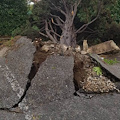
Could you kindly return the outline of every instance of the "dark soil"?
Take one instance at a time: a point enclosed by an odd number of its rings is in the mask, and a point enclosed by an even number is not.
[[[102,85],[101,77],[99,76],[97,76],[96,72],[93,71],[93,66],[94,68],[95,64],[89,55],[83,55],[79,52],[74,52],[76,51],[69,49],[71,50],[67,49],[64,53],[63,51],[62,54],[61,54],[60,50],[61,51],[59,47],[57,46],[56,48],[56,44],[52,43],[51,41],[47,42],[42,42],[41,40],[37,39],[38,40],[34,41],[34,45],[36,46],[36,51],[34,55],[33,63],[31,71],[28,77],[31,81],[32,80],[37,72],[39,67],[43,61],[44,62],[46,59],[46,58],[52,54],[57,54],[66,56],[71,56],[71,54],[74,58],[74,69],[73,67],[74,78],[73,82],[74,82],[75,91],[76,91],[80,90],[78,91],[85,93],[94,93],[94,90],[97,88],[94,88],[91,89],[88,82],[86,82],[89,77],[92,77],[93,81],[92,85],[93,84],[97,84],[98,83],[94,83],[94,77],[96,80],[96,76],[99,80],[98,80]],[[40,48],[44,45],[48,45],[49,46],[53,45],[55,46],[51,48],[46,52],[42,49]],[[84,90],[84,86],[87,85],[89,90]],[[108,77],[105,77],[106,81],[108,80]],[[108,86],[105,86],[102,88],[106,88]],[[101,76],[104,77],[104,76],[105,75]],[[99,91],[99,86],[98,89]],[[93,89],[93,92],[92,90]],[[81,90],[83,91],[80,91]]]
[[[89,68],[90,70],[93,65],[92,61],[88,55],[82,55],[79,53],[69,54],[69,52],[65,52],[67,53],[61,54],[66,56],[73,55],[74,57],[74,67],[73,71],[74,75],[74,81],[75,91],[79,90],[82,84],[83,81],[84,83],[84,81],[88,76],[89,70]],[[61,55],[59,50],[57,51],[55,51],[57,50],[52,48],[50,51],[46,52],[41,50],[41,47],[45,44],[43,43],[37,39],[38,40],[34,41],[34,45],[36,46],[36,51],[34,55],[33,63],[31,71],[28,77],[31,81],[32,77],[33,79],[34,77],[37,72],[39,68],[42,63],[43,62],[45,61],[47,57],[54,53],[54,54],[58,54]],[[36,42],[37,41],[39,42]]]
[[[41,52],[39,48],[38,50],[36,50],[35,54],[34,52],[34,57],[32,67],[29,75],[28,76],[28,77],[31,81],[32,77],[33,79],[34,77],[37,72],[39,68],[41,63],[44,62],[49,54],[44,52]]]

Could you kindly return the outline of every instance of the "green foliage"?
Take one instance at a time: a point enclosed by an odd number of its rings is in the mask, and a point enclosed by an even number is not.
[[[80,6],[79,6],[77,15],[79,18],[81,22],[85,22],[86,23],[90,21],[91,21],[92,17],[96,17],[95,16],[97,12],[97,0],[91,0],[93,1],[89,0],[83,0]]]
[[[115,42],[119,44],[120,42],[120,34],[119,36],[120,32],[120,23],[112,22],[106,29],[105,33],[104,31],[103,39],[106,40],[110,40],[110,39],[115,41]]]
[[[27,14],[27,5],[26,0],[1,0],[0,3],[0,35],[11,35],[12,31],[15,29],[19,27],[26,22]]]
[[[20,35],[22,32],[22,28],[21,27],[17,27],[17,28],[13,30],[11,34],[13,37],[17,35]]]
[[[98,9],[101,5],[101,13],[99,18],[101,19],[101,17],[104,17],[105,20],[109,22],[109,20],[113,19],[112,18],[116,19],[116,17],[114,15],[115,13],[119,15],[119,13],[117,9],[119,9],[119,5],[117,1],[119,0],[109,0],[101,1],[100,5],[98,1],[99,0],[83,0],[81,4],[78,9],[78,14],[77,14],[80,20],[80,21],[84,22],[88,22],[96,16],[98,11]]]
[[[110,9],[111,13],[111,16],[115,22],[120,23],[120,8],[119,10],[120,6],[120,0],[115,0],[115,3],[111,5]]]
[[[93,67],[93,71],[97,73],[98,76],[102,75],[102,69],[99,67]]]
[[[105,63],[111,65],[115,64],[119,62],[116,58],[114,60],[110,59],[112,60],[106,59],[105,58],[103,59]]]
[[[92,28],[91,29],[96,31],[95,42],[93,43],[97,43],[101,41],[99,40],[119,39],[118,40],[120,39],[119,35],[120,27],[119,23],[120,21],[120,9],[119,11],[120,5],[120,0],[105,0],[101,2],[101,12],[98,19],[88,27]],[[42,0],[34,5],[33,8],[30,8],[29,14],[31,25],[32,28],[38,31],[38,29],[43,27],[44,25],[44,20],[47,19],[51,18],[50,13],[57,15],[64,19],[64,15],[61,15],[60,12],[58,12],[52,4],[52,3],[56,5],[58,8],[58,5],[60,9],[65,10],[64,7],[63,3],[62,5],[62,0]],[[76,18],[80,18],[79,19],[80,26],[83,23],[87,23],[89,22],[96,17],[98,10],[98,9],[100,6],[98,6],[98,1],[100,0],[82,0],[80,6],[79,4]],[[73,5],[76,0],[64,0],[67,2],[67,6],[70,10],[71,8],[71,4]],[[75,26],[76,27],[80,27],[77,23]],[[91,35],[89,34],[88,34],[89,36]],[[87,34],[86,36],[88,37]],[[74,23],[76,23],[75,21]]]
[[[36,31],[39,31],[39,28],[35,25],[31,27],[33,28],[32,29]]]
[[[104,0],[103,2],[102,0],[101,8],[101,12],[98,19],[92,24],[92,29],[96,31],[97,32],[97,36],[95,36],[103,40],[107,40],[111,38],[109,36],[113,34],[110,34],[108,36],[108,31],[110,28],[112,23],[115,22],[117,23],[115,24],[119,24],[120,20],[120,9],[119,11],[120,5],[120,0]],[[93,19],[97,15],[97,11],[99,7],[98,8],[98,3],[97,1],[99,0],[83,0],[81,6],[79,7],[77,15],[82,22],[87,23]],[[114,39],[116,39],[116,35],[113,35]],[[116,33],[112,33],[114,34]],[[109,38],[106,38],[107,37]]]
[[[49,16],[50,10],[48,1],[50,0],[44,0],[42,1],[41,1],[34,5],[33,8],[32,13],[34,14],[31,15],[32,21],[33,21],[35,25],[40,26],[42,21],[48,18]]]
[[[40,36],[39,32],[39,28],[35,25],[31,27],[31,25],[29,21],[27,21],[26,25],[16,28],[13,32],[12,30],[12,36],[20,35],[27,36],[29,38],[33,39]]]

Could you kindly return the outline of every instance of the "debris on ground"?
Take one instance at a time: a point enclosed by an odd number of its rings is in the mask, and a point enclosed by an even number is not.
[[[120,98],[118,93],[113,95],[109,94],[94,95],[97,96],[90,99],[93,96],[88,96],[89,100],[86,99],[86,97],[81,97],[81,94],[86,96],[86,93],[108,93],[112,91],[120,92],[116,88],[117,84],[110,79],[109,79],[102,74],[97,74],[95,69],[93,72],[93,68],[96,67],[96,61],[93,61],[93,58],[86,53],[81,55],[81,49],[79,45],[74,48],[67,46],[54,43],[50,41],[44,42],[42,40],[38,39],[32,43],[29,39],[23,37],[17,41],[14,48],[9,50],[6,56],[2,56],[0,60],[0,65],[1,91],[0,93],[2,102],[0,103],[0,107],[10,107],[18,102],[18,108],[16,107],[8,112],[4,110],[0,111],[0,118],[3,120],[31,120],[38,119],[47,120],[51,119],[56,120],[66,119],[73,120],[79,120],[81,117],[81,120],[90,119],[107,119],[111,120],[116,119],[116,120],[120,118],[119,112]],[[79,91],[82,87],[83,93]],[[42,48],[46,46],[48,50]],[[34,45],[36,46],[36,52]],[[117,115],[114,114],[115,111]],[[80,97],[76,96],[79,95]],[[77,95],[74,94],[77,93]]]
[[[79,45],[75,48],[70,47],[63,44],[63,45],[58,44],[51,41],[43,42],[42,41],[38,39],[37,42],[37,48],[39,42],[39,52],[38,52],[39,54],[41,50],[43,54],[43,52],[48,55],[54,54],[68,56],[73,56],[74,58],[74,70],[73,68],[74,75],[74,79],[75,89],[76,91],[80,89],[78,88],[82,88],[86,93],[92,92],[93,93],[101,93],[108,92],[116,90],[116,88],[115,84],[103,75],[98,75],[93,71],[93,67],[95,66],[94,62],[92,60],[91,56],[88,55],[86,51],[89,50],[87,51],[93,50],[100,46],[106,47],[107,45],[109,48],[109,50],[108,51],[116,49],[117,50],[119,49],[112,40],[105,43],[102,43],[98,45],[92,47],[92,49],[88,47],[87,40],[84,41],[84,50],[81,51],[81,49]],[[102,49],[101,52],[107,52],[107,49]]]
[[[107,41],[93,46],[89,47],[87,51],[88,53],[97,54],[101,54],[114,51],[116,52],[120,50],[120,49],[113,40],[109,40],[111,41]]]
[[[107,78],[103,76],[97,77],[95,77],[89,76],[83,83],[82,87],[83,89],[84,90],[88,93],[105,93],[116,90],[118,91],[114,83]]]

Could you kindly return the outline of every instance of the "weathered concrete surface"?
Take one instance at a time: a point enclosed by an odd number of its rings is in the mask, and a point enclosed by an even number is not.
[[[120,62],[115,64],[111,65],[106,64],[101,58],[101,57],[96,54],[90,54],[90,56],[94,59],[99,63],[100,63],[100,65],[108,71],[117,78],[120,79]]]
[[[72,74],[72,70],[71,67],[73,67],[73,62],[72,58],[67,58],[60,56],[51,56],[43,63],[39,69],[39,70],[35,77],[32,81],[32,85],[31,87],[28,91],[26,97],[26,99],[28,103],[29,109],[34,119],[39,120],[114,120],[119,120],[120,116],[120,106],[120,95],[114,93],[113,95],[109,94],[101,94],[97,95],[90,99],[87,99],[83,97],[84,96],[78,97],[73,95],[74,90],[72,81],[72,77],[66,74]],[[69,91],[65,86],[66,84],[72,88],[68,87]],[[64,83],[66,79],[68,82],[68,77],[69,78],[69,82]],[[68,73],[66,72],[69,71]]]
[[[25,120],[25,115],[21,113],[15,113],[3,111],[0,111],[0,120]]]
[[[18,96],[17,98],[15,91],[14,92],[9,82],[10,81],[12,81],[13,77],[11,74],[11,72],[6,68],[7,66],[5,64],[5,59],[4,58],[0,58],[0,107],[10,107],[18,100]]]
[[[26,97],[27,100],[30,105],[32,105],[32,107],[35,107],[41,104],[47,103],[58,100],[66,99],[74,95],[72,94],[75,92],[73,80],[73,73],[74,61],[73,57],[68,57],[64,56],[52,55],[54,56],[49,56],[45,61],[40,67],[36,75],[32,81],[32,85],[28,91]]]
[[[40,118],[37,120],[119,120],[120,118],[120,99],[120,95],[118,94],[111,95],[105,94],[101,95],[98,95],[92,98],[93,99],[88,99],[81,97],[75,97],[69,98],[64,100],[51,102],[43,105],[37,104],[39,105],[35,108],[37,109],[32,109],[32,111],[36,117],[36,118]]]
[[[28,79],[27,77],[30,71],[32,65],[33,55],[35,51],[35,47],[33,46],[31,41],[28,39],[24,37],[20,37],[22,38],[18,39],[15,45],[14,49],[7,51],[7,54],[4,58],[3,54],[1,54],[0,59],[0,107],[11,107],[18,102],[21,96],[23,95],[24,89],[26,87],[26,83],[27,83]],[[15,119],[16,120],[30,120],[24,117],[28,117],[27,116],[31,117],[29,112],[28,107],[26,104],[26,99],[24,99],[22,103],[19,104],[20,109],[25,111],[24,114],[21,114],[21,117],[15,117],[15,116],[12,112],[10,118],[6,111],[4,114],[6,114],[6,118],[5,120],[10,119],[8,120],[13,120],[14,117]],[[1,116],[2,116],[3,112],[1,110],[0,113],[0,120],[4,120]]]
[[[31,65],[32,67],[33,56],[36,49],[35,48],[32,43],[30,39],[28,39],[25,37],[20,37],[22,38],[18,39],[13,50],[9,51],[5,58],[6,58],[6,63],[9,68],[15,76],[15,77],[23,89],[24,88],[25,88],[26,83],[28,79],[28,77],[27,79],[29,72],[30,74]]]
[[[116,42],[115,44],[113,40],[109,40],[111,41],[107,41],[96,45],[92,46],[89,48],[88,48],[87,52],[89,53],[96,54],[100,54],[113,51],[119,51],[120,49],[116,44]]]
[[[107,94],[100,94],[90,99],[87,99],[83,97],[78,97],[73,95],[74,91],[73,78],[73,58],[71,57],[59,56],[51,56],[44,62],[41,65],[38,72],[35,77],[32,81],[32,85],[28,91],[26,96],[22,103],[19,105],[22,110],[23,106],[25,110],[22,115],[22,113],[15,113],[3,111],[0,111],[0,120],[119,120],[120,118],[120,94],[116,94],[114,93],[113,95]],[[33,58],[26,57],[24,60],[25,50],[24,52],[20,52],[21,46],[20,48],[9,52],[6,60],[4,57],[0,58],[0,101],[1,105],[9,106],[13,104],[20,96],[18,95],[21,95],[20,91],[23,91],[23,86],[27,85],[26,84],[26,83],[25,79],[20,79],[24,77],[23,76],[27,78],[27,74],[23,73],[19,75],[20,71],[21,70],[17,70],[21,64],[19,59],[23,58],[22,63],[25,59],[25,63],[28,65],[27,61],[31,60]],[[12,61],[15,62],[18,60],[18,64],[13,64]],[[28,72],[26,67],[24,72]],[[30,55],[33,51],[29,51]],[[17,54],[14,52],[18,52],[20,54]],[[12,53],[15,53],[13,56],[10,54],[14,54]],[[15,58],[11,60],[11,57]],[[10,57],[11,61],[9,61],[8,57],[9,59]],[[21,80],[22,82],[18,81]],[[17,56],[16,58],[14,57]]]

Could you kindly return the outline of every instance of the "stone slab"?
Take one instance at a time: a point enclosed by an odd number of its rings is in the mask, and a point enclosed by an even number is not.
[[[108,41],[95,45],[88,48],[87,52],[89,53],[96,54],[100,54],[113,51],[119,51],[120,49],[116,44],[116,42],[115,44],[113,40],[109,40],[111,41]]]
[[[25,117],[25,115],[21,113],[11,113],[13,112],[0,111],[0,120],[26,120]]]
[[[73,73],[74,61],[73,57],[62,56],[54,55],[53,56],[49,56],[41,65],[36,75],[32,81],[32,84],[30,88],[27,93],[26,98],[28,102],[28,104],[32,106],[33,107],[35,107],[41,104],[48,103],[54,101],[63,99],[67,99],[68,97],[72,96],[75,91],[74,87],[73,78]]]
[[[14,81],[14,77],[10,70],[8,70],[6,65],[5,64],[5,59],[4,58],[0,58],[0,107],[11,107],[14,103],[18,101],[19,98],[16,96],[16,92],[14,91],[13,90],[11,86],[12,85],[9,83]]]
[[[30,73],[31,68],[34,54],[35,50],[36,50],[30,39],[29,39],[25,37],[22,37],[16,41],[14,49],[9,51],[6,56],[5,59],[6,57],[6,63],[9,68],[15,76],[15,77],[23,89],[24,87],[25,89],[26,84],[28,80],[28,78],[27,78],[29,73]]]
[[[62,100],[52,102],[41,105],[39,105],[34,109],[31,110],[35,117],[39,120],[119,120],[120,116],[120,96],[119,94],[109,95],[111,94],[99,94],[101,95],[97,95],[90,99],[87,99],[83,97],[77,97],[73,96],[70,98]]]
[[[90,54],[90,56],[94,59],[104,68],[117,78],[120,79],[120,62],[112,65],[109,65],[104,62],[99,55],[95,54]]]
[[[30,72],[32,64],[34,53],[36,49],[35,48],[32,43],[30,39],[28,39],[25,37],[21,37],[21,38],[17,40],[13,49],[9,49],[6,54],[5,56],[1,55],[0,60],[0,108],[3,107],[11,107],[18,102],[21,97],[22,96],[28,80],[28,75]],[[31,120],[32,116],[32,115],[28,109],[28,107],[26,103],[26,99],[24,99],[19,105],[19,107],[23,113],[24,114],[18,113],[18,114],[11,112],[12,113],[5,111],[0,111],[0,120]],[[4,52],[3,50],[2,54]],[[2,116],[5,115],[4,117]]]

